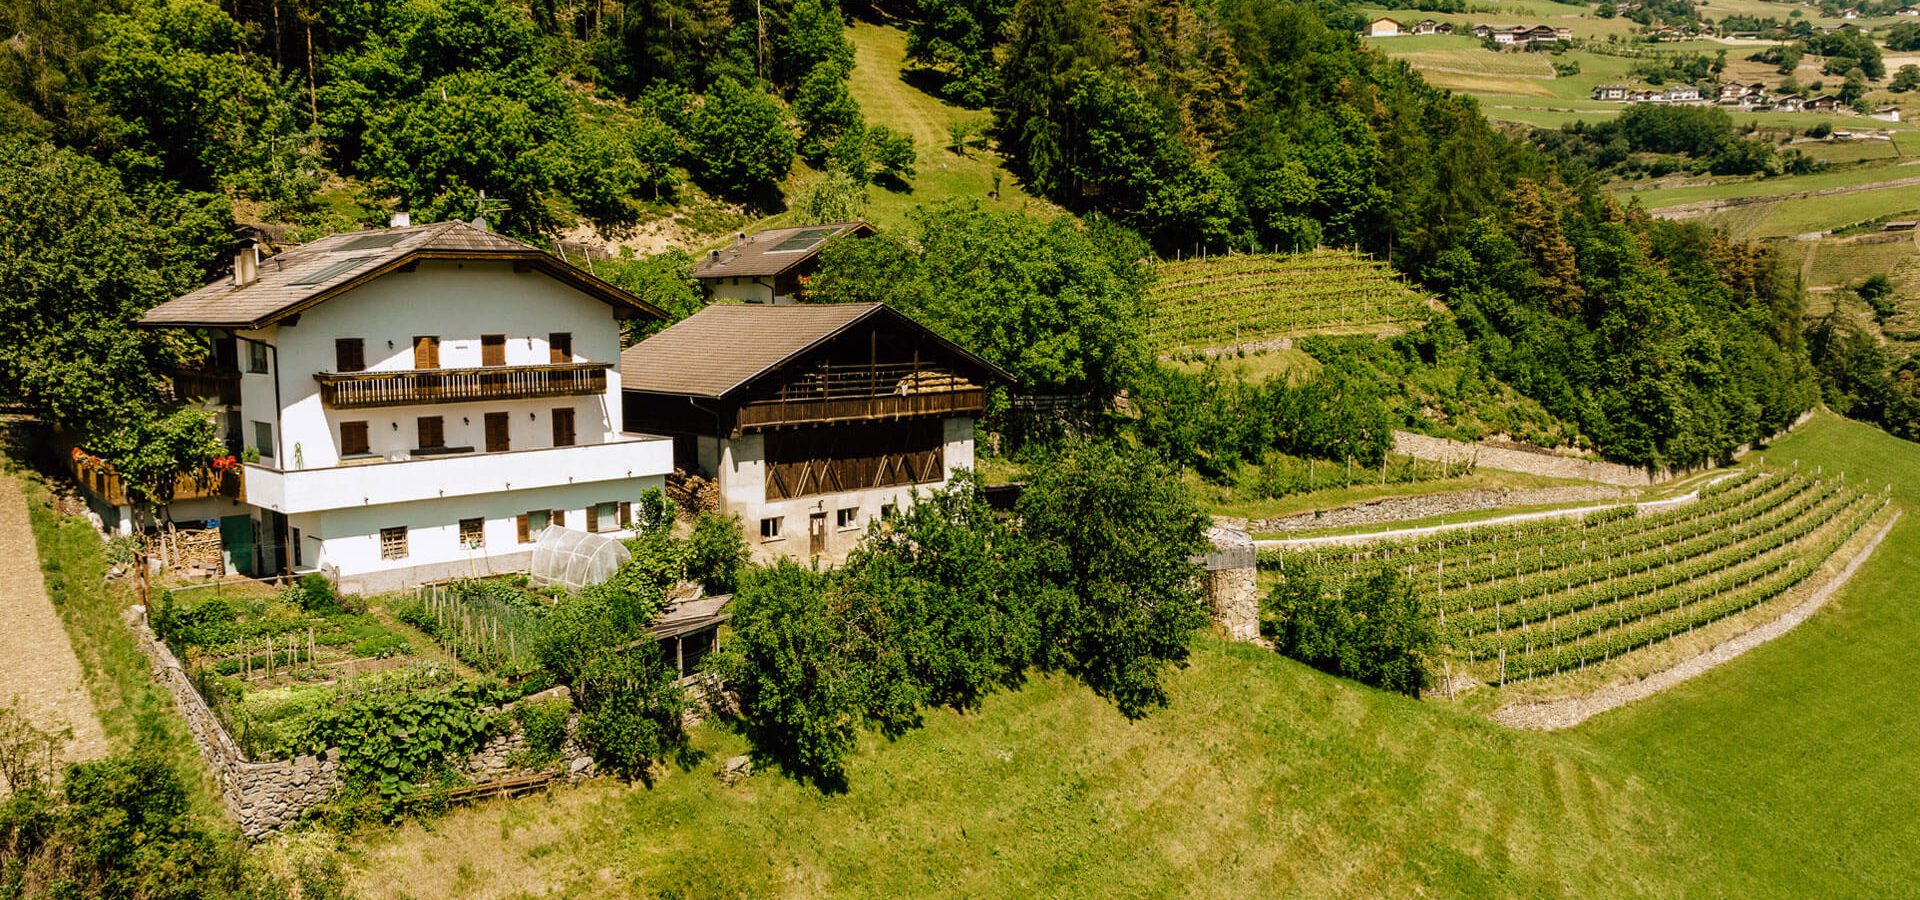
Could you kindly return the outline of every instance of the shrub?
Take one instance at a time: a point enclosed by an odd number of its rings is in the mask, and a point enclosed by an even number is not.
[[[732,605],[732,637],[709,664],[737,693],[747,733],[757,749],[777,759],[789,772],[827,787],[843,783],[843,760],[854,746],[861,705],[858,674],[845,651],[845,633],[835,624],[829,602],[831,577],[783,559],[771,568],[751,571],[742,581]]]
[[[1020,529],[1033,551],[1042,659],[1076,674],[1133,719],[1166,701],[1160,676],[1165,664],[1185,661],[1192,632],[1206,622],[1200,586],[1202,573],[1192,559],[1205,551],[1207,523],[1177,471],[1158,458],[1110,444],[1073,445],[1052,465],[1039,469],[1018,503]]]
[[[1293,578],[1275,587],[1263,604],[1261,632],[1274,641],[1277,651],[1321,670],[1390,691],[1416,696],[1429,683],[1425,663],[1438,641],[1427,606],[1396,571],[1385,569],[1364,580],[1349,582],[1330,590],[1315,578]]]
[[[627,650],[600,654],[590,661],[574,686],[581,710],[579,725],[581,737],[605,768],[628,779],[648,780],[651,763],[685,753],[687,744],[682,718],[690,703],[674,672],[666,666],[657,642],[644,641]]]
[[[731,593],[735,588],[740,572],[749,559],[749,551],[737,516],[723,516],[717,513],[703,511],[695,520],[692,532],[687,540],[686,567],[688,579],[702,584],[711,593]]]
[[[399,685],[346,697],[318,719],[307,738],[309,753],[337,746],[341,751],[341,769],[349,786],[370,792],[382,802],[385,814],[397,812],[401,803],[426,783],[449,774],[455,762],[475,750],[492,734],[495,723],[485,710],[489,699],[477,685],[461,684],[448,689],[406,691]]]
[[[557,697],[545,700],[524,702],[514,707],[512,715],[525,742],[525,747],[516,763],[531,768],[540,768],[551,765],[559,759],[561,750],[567,738],[568,720],[572,712],[572,704],[566,699]]]

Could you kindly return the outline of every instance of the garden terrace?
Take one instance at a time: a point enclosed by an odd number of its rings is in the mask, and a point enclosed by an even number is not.
[[[69,455],[69,471],[75,482],[102,502],[112,506],[129,506],[134,501],[122,476],[105,460],[91,456]],[[245,501],[245,481],[239,466],[222,469],[208,467],[180,474],[175,477],[172,500],[182,500],[211,497],[226,497]]]
[[[1337,250],[1317,250],[1296,255],[1235,255],[1161,263],[1156,268],[1157,279],[1148,292],[1154,308],[1147,330],[1149,343],[1159,352],[1239,346],[1258,341],[1320,333],[1369,332],[1408,328],[1425,321],[1436,307],[1429,299],[1400,279],[1385,263],[1359,253]]]
[[[1627,505],[1573,520],[1560,519],[1475,529],[1407,541],[1383,541],[1358,547],[1265,554],[1261,564],[1287,578],[1315,578],[1337,587],[1386,569],[1398,573],[1434,613],[1446,654],[1488,681],[1506,682],[1580,668],[1666,639],[1774,599],[1808,578],[1885,507],[1884,496],[1847,485],[1840,476],[1748,472],[1710,487],[1693,503],[1646,515]]]

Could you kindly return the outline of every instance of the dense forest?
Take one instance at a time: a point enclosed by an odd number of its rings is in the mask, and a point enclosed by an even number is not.
[[[955,101],[991,109],[995,145],[1027,188],[1077,215],[1045,226],[957,205],[937,208],[824,279],[820,299],[892,299],[983,348],[1037,389],[1180,393],[1141,345],[1141,258],[1197,250],[1353,247],[1385,258],[1443,298],[1453,313],[1424,333],[1377,346],[1336,348],[1341,376],[1376,388],[1326,391],[1338,404],[1375,403],[1414,367],[1459,374],[1460,383],[1511,385],[1614,459],[1651,465],[1699,463],[1782,427],[1819,395],[1801,328],[1798,285],[1764,252],[1692,226],[1655,222],[1606,198],[1582,154],[1550,154],[1487,123],[1473,101],[1426,85],[1410,68],[1359,47],[1350,8],[1258,0],[1165,5],[1137,0],[900,0],[839,8],[832,0],[532,0],[98,0],[56,5],[4,0],[0,23],[13,37],[0,57],[0,368],[13,400],[131,451],[172,431],[149,399],[156,371],[192,349],[129,327],[137,312],[218,273],[232,223],[275,224],[291,239],[383,221],[386,209],[412,209],[418,221],[484,215],[501,231],[545,243],[582,224],[613,235],[691,204],[733,203],[750,214],[782,209],[781,191],[797,160],[852,184],[911,173],[915,150],[904,136],[867,122],[846,89],[853,58],[845,17],[867,16],[907,26],[910,79]],[[679,312],[698,306],[682,254],[610,269]]]

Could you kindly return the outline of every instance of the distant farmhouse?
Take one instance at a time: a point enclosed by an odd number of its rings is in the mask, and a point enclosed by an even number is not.
[[[1470,31],[1473,36],[1490,40],[1499,45],[1521,48],[1536,44],[1550,44],[1562,41],[1571,41],[1573,37],[1571,29],[1566,27],[1542,25],[1495,26],[1477,25]]]
[[[1415,35],[1449,35],[1453,33],[1454,27],[1451,23],[1439,22],[1432,19],[1427,19],[1411,26],[1411,33]]]
[[[1685,85],[1663,88],[1636,88],[1619,84],[1598,85],[1592,92],[1592,99],[1631,103],[1688,104],[1712,102],[1723,107],[1736,107],[1743,111],[1765,111],[1792,112],[1840,109],[1836,98],[1824,97],[1808,100],[1796,95],[1772,95],[1763,82],[1721,84],[1709,97],[1696,87]]]
[[[1380,17],[1369,22],[1363,34],[1370,37],[1384,37],[1399,36],[1404,33],[1402,23],[1390,17]]]
[[[627,349],[622,355],[626,427],[671,437],[676,477],[697,476],[716,482],[718,512],[740,517],[757,560],[783,556],[839,562],[857,544],[869,524],[913,503],[914,492],[944,485],[957,468],[973,466],[975,420],[985,411],[988,386],[1012,382],[1005,372],[884,304],[715,304]]]
[[[214,413],[241,463],[168,506],[173,519],[216,522],[226,569],[255,577],[323,572],[349,592],[378,592],[430,580],[527,569],[538,536],[551,524],[584,531],[616,531],[629,521],[632,502],[672,471],[672,441],[627,431],[621,417],[620,319],[664,319],[662,311],[538,248],[459,221],[409,227],[332,235],[262,260],[250,245],[236,256],[232,275],[151,309],[140,321],[144,327],[188,331],[210,342],[212,367],[174,374],[174,392]],[[123,489],[102,474],[82,475],[93,503],[122,532],[133,528]]]
[[[816,269],[820,252],[832,241],[846,236],[863,237],[873,234],[874,229],[865,222],[854,221],[815,226],[769,229],[752,234],[738,233],[728,248],[712,250],[697,266],[694,274],[711,299],[770,304],[794,303]]]

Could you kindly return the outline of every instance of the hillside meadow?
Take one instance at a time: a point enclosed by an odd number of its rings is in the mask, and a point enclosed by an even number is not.
[[[1255,647],[1200,638],[1190,665],[1173,678],[1171,706],[1132,724],[1073,680],[1046,675],[967,712],[937,711],[899,740],[864,737],[845,793],[825,794],[768,770],[728,787],[713,772],[745,742],[716,724],[697,730],[704,761],[668,772],[650,788],[600,780],[533,799],[483,804],[391,830],[372,828],[338,840],[360,890],[373,897],[958,895],[977,896],[1250,895],[1657,896],[1887,895],[1920,878],[1920,821],[1911,815],[1920,774],[1920,708],[1909,687],[1920,674],[1920,608],[1905,601],[1920,590],[1920,517],[1907,516],[1860,575],[1828,608],[1792,633],[1692,682],[1559,735],[1511,731],[1454,708],[1392,696],[1320,674]],[[1920,447],[1827,414],[1765,451],[1770,463],[1846,469],[1848,477],[1890,482],[1908,508],[1920,497]],[[291,855],[335,845],[332,836],[282,837],[268,852]]]

